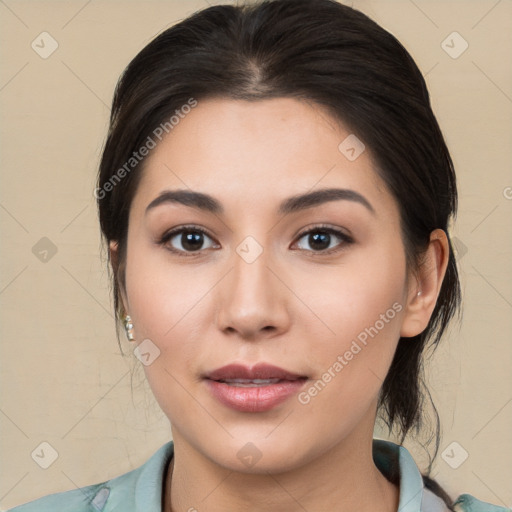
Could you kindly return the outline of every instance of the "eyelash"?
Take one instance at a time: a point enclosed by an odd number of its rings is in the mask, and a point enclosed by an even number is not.
[[[302,232],[297,237],[297,241],[305,236],[314,233],[318,233],[334,235],[342,241],[334,248],[317,251],[311,251],[304,249],[298,249],[300,250],[312,253],[311,257],[330,255],[339,251],[343,250],[344,246],[354,243],[352,237],[339,230],[326,225],[321,224]],[[173,229],[165,233],[157,242],[160,245],[166,245],[175,235],[186,232],[200,233],[212,239],[208,232],[198,226],[192,225],[188,225]],[[171,247],[167,247],[168,250],[179,256],[188,257],[196,257],[201,254],[202,250],[191,252],[184,251]]]

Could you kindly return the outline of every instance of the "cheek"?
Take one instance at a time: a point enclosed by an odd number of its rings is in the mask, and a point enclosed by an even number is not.
[[[165,396],[170,400],[175,396],[180,396],[180,388],[179,384],[197,374],[197,366],[212,331],[212,293],[220,276],[207,265],[179,264],[170,262],[169,256],[164,249],[160,250],[141,243],[134,243],[130,249],[126,264],[126,290],[137,342],[148,338],[159,348],[159,357],[150,365],[144,367],[147,378],[157,398]]]
[[[143,367],[149,384],[157,401],[173,423],[190,413],[190,395],[186,392],[191,386],[190,377],[196,373],[197,362],[201,348],[198,343],[190,341],[205,338],[198,334],[198,315],[204,316],[204,300],[215,281],[208,283],[208,277],[184,266],[166,264],[162,257],[155,252],[133,247],[126,264],[126,289],[137,342],[148,339],[155,344],[159,352],[158,357],[150,364]]]
[[[197,314],[197,308],[205,294],[212,288],[214,281],[208,283],[208,275],[203,271],[192,265],[171,265],[164,249],[147,246],[143,243],[132,245],[128,254],[126,269],[126,290],[132,318],[136,327],[136,333],[139,338],[142,336],[157,340],[172,338],[175,332],[182,330],[185,325],[190,324],[190,318]]]
[[[316,306],[326,324],[333,330],[335,334],[325,335],[326,329],[318,329],[316,334],[324,333],[322,337],[309,335],[310,343],[304,349],[316,370],[310,385],[298,395],[299,409],[303,411],[305,420],[304,428],[321,429],[319,435],[329,439],[333,428],[336,432],[350,431],[367,412],[377,398],[392,361],[397,346],[404,307],[401,302],[403,290],[403,276],[388,272],[382,267],[378,272],[368,271],[365,279],[353,273],[345,275],[343,279],[329,281],[329,285]],[[313,346],[311,339],[319,340]]]
[[[375,326],[384,339],[400,332],[401,312],[404,308],[405,275],[405,258],[389,250],[384,250],[377,255],[359,253],[357,257],[351,258],[338,267],[324,267],[300,276],[294,284],[302,291],[301,296],[315,315],[328,329],[324,328],[323,335],[330,333],[328,338],[338,349],[355,338],[366,329]]]
[[[406,268],[404,259],[398,251],[383,251],[376,257],[371,254],[362,256],[335,271],[331,268],[325,270],[325,278],[317,273],[308,277],[302,276],[302,290],[311,290],[306,299],[320,321],[312,321],[308,336],[310,346],[303,349],[308,352],[318,371],[314,378],[322,380],[318,385],[327,401],[336,396],[336,401],[354,402],[359,398],[367,400],[379,390],[391,363],[399,338],[402,319],[405,310],[404,297]],[[323,383],[328,384],[324,393]],[[316,340],[313,347],[310,340]]]

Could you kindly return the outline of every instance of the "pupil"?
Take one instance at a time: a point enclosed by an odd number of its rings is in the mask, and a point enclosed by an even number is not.
[[[330,234],[326,233],[318,233],[310,235],[310,241],[311,247],[318,249],[325,249],[329,247],[330,239]]]
[[[182,245],[184,249],[189,250],[199,250],[202,245],[202,233],[193,233],[189,232],[188,234],[182,234]]]

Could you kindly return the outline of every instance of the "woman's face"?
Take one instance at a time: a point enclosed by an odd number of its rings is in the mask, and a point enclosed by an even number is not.
[[[232,470],[250,472],[277,471],[300,467],[341,444],[372,437],[378,394],[392,359],[406,316],[406,299],[417,290],[407,289],[405,256],[397,204],[374,169],[369,151],[320,107],[293,99],[282,98],[251,102],[220,99],[200,101],[149,154],[130,212],[123,302],[134,323],[134,330],[150,386],[172,425],[174,441],[194,453]],[[179,190],[187,194],[177,199],[170,194]],[[342,190],[323,195],[316,195],[328,189]]]

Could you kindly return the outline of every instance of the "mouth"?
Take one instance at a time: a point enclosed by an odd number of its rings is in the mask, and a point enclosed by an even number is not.
[[[215,370],[203,376],[209,390],[215,399],[228,408],[243,412],[264,412],[274,408],[286,401],[300,390],[308,379],[306,375],[297,374],[269,364],[260,363],[252,367],[239,364],[231,364]]]
[[[221,382],[231,386],[242,387],[255,387],[266,386],[271,384],[275,384],[279,382],[283,382],[283,380],[275,378],[276,379],[235,379],[217,380],[217,382]]]

